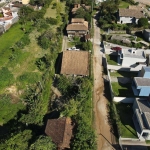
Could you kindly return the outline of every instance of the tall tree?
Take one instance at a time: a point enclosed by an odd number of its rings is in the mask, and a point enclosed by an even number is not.
[[[36,143],[34,143],[30,146],[30,150],[56,150],[56,146],[55,145],[52,141],[50,137],[45,136],[41,136],[34,142]]]
[[[30,130],[25,130],[22,132],[17,133],[19,134],[13,135],[12,135],[10,139],[6,140],[6,142],[1,145],[0,144],[0,149],[3,150],[7,149],[8,150],[27,150],[28,148],[28,143],[32,136],[32,131]]]

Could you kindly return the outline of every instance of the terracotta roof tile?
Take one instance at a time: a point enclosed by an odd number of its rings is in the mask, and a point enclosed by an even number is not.
[[[89,75],[89,52],[85,51],[77,51],[73,50],[71,51],[64,51],[63,54],[61,69],[61,74],[68,74],[83,75]]]
[[[72,136],[72,130],[73,128],[72,123],[70,118],[67,118],[63,117],[65,118],[54,119],[50,119],[47,121],[46,130],[45,128],[45,133],[53,139],[51,140],[59,146],[57,147],[66,148],[70,148],[70,140]]]
[[[126,17],[131,17],[140,18],[144,17],[143,13],[139,10],[132,9],[120,8],[119,11],[119,16]]]

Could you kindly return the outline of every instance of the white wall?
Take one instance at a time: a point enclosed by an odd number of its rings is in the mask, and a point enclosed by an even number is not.
[[[119,22],[123,24],[129,23],[133,23],[133,17],[120,17]],[[135,19],[136,24],[137,23],[139,19]]]
[[[135,97],[114,97],[113,101],[116,102],[129,103],[133,103],[135,101]]]

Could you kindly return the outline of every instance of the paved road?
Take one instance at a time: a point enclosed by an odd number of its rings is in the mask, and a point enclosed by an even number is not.
[[[94,51],[93,58],[93,63],[94,81],[94,89],[93,98],[94,112],[94,116],[95,124],[94,125],[96,130],[97,142],[97,150],[112,150],[114,149],[112,145],[112,138],[111,129],[108,122],[108,117],[107,106],[108,102],[106,98],[103,95],[104,85],[102,77],[102,55],[103,57],[102,49],[100,46],[100,29],[95,25],[95,21],[96,21],[94,18],[94,28],[93,47]]]

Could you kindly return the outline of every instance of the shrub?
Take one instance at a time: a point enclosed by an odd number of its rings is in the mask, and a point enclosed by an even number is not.
[[[56,21],[58,20],[54,18],[49,17],[51,18],[46,18],[46,22],[49,24],[55,25],[59,22]]]
[[[14,82],[14,78],[12,73],[7,69],[9,68],[3,67],[0,71],[0,87],[1,89],[12,84]]]

